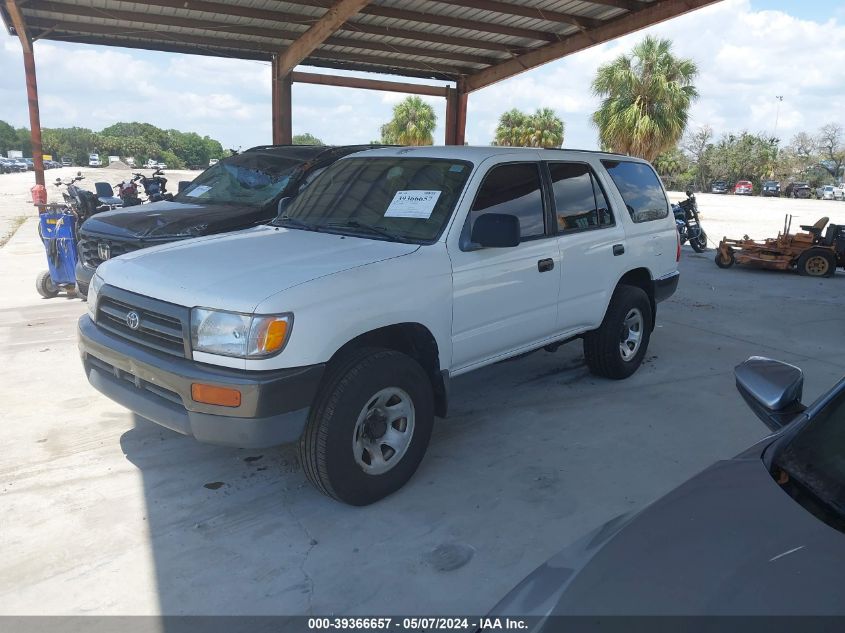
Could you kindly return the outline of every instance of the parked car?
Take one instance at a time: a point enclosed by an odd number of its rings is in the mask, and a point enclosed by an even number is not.
[[[841,184],[834,187],[834,198],[837,200],[845,200],[845,185]]]
[[[845,379],[808,406],[801,404],[803,375],[797,367],[754,356],[735,370],[737,388],[754,413],[777,432],[734,458],[713,465],[641,511],[617,517],[560,552],[526,578],[495,607],[491,615],[530,616],[562,615],[733,616],[845,616],[842,587],[845,582],[845,474],[842,457],[845,452]],[[535,631],[559,631],[558,622],[541,620]]]
[[[809,184],[805,182],[796,182],[792,184],[791,194],[792,198],[801,198],[806,199],[812,197],[812,190]]]
[[[60,162],[62,167],[69,167],[73,166],[73,163],[70,157],[62,157]]]
[[[819,198],[823,200],[835,200],[835,189],[833,185],[828,185],[820,188],[820,193]]]
[[[712,181],[711,188],[711,193],[718,194],[727,194],[729,190],[728,183],[723,180]]]
[[[12,160],[18,172],[26,172],[29,168],[27,162],[22,158],[16,158]]]
[[[761,193],[763,197],[779,197],[781,193],[780,184],[778,181],[765,181],[761,189]]]
[[[12,173],[12,171],[17,171],[13,167],[10,161],[4,157],[0,157],[0,174]]]
[[[750,181],[746,180],[741,180],[736,183],[734,190],[734,195],[744,195],[753,196],[753,185]]]
[[[98,154],[90,154],[89,157],[89,167],[99,167],[101,166],[101,162],[100,158]]]
[[[412,476],[424,456],[435,415],[446,415],[450,378],[511,357],[582,338],[587,367],[596,375],[619,380],[634,374],[644,358],[654,326],[657,303],[672,295],[677,285],[680,248],[673,214],[659,178],[650,164],[634,157],[583,151],[450,146],[378,149],[339,159],[315,179],[268,225],[132,253],[101,265],[90,284],[87,315],[79,320],[79,343],[86,374],[95,388],[143,417],[204,442],[249,448],[297,441],[304,472],[320,491],[346,503],[365,506],[397,490]],[[193,192],[204,186],[197,178]]]
[[[280,200],[294,195],[317,174],[340,157],[372,147],[368,145],[338,147],[260,146],[224,160],[206,170],[178,193],[172,201],[165,200],[97,214],[85,222],[79,230],[79,260],[76,267],[78,291],[85,297],[91,279],[97,267],[105,260],[139,249],[189,238],[242,229],[268,222],[277,215]]]
[[[212,167],[215,165],[219,162],[219,159],[213,158],[209,160],[208,166],[210,167]]]
[[[29,171],[34,171],[35,165],[34,167],[34,162],[32,158],[22,158],[24,159],[20,159],[26,164],[26,169]]]

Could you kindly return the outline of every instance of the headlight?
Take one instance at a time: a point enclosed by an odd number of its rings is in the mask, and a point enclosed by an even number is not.
[[[93,320],[96,320],[96,315],[98,295],[99,291],[104,283],[102,279],[96,272],[90,281],[87,296],[87,307],[90,315]]]
[[[260,358],[274,355],[280,352],[288,340],[293,320],[293,314],[273,315],[251,315],[200,308],[194,308],[191,312],[192,349],[198,351],[227,356],[246,358]]]

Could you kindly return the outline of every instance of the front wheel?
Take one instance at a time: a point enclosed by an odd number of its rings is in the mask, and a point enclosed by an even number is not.
[[[705,232],[700,229],[697,236],[690,239],[690,244],[693,249],[696,253],[701,253],[705,251],[707,247],[707,237]]]
[[[370,348],[355,351],[339,361],[330,369],[312,408],[307,425],[299,442],[299,456],[306,476],[323,493],[340,501],[357,506],[368,505],[385,497],[402,487],[412,476],[421,462],[428,445],[433,425],[434,399],[430,381],[422,367],[407,355],[391,350]]]
[[[583,341],[584,354],[588,367],[593,374],[613,379],[624,379],[633,374],[641,364],[646,352],[650,338],[652,318],[652,308],[647,294],[639,287],[619,285],[614,293],[604,319],[599,328],[585,334]]]

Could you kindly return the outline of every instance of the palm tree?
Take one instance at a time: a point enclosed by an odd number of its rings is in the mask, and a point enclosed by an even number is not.
[[[522,146],[524,141],[527,124],[527,116],[519,110],[515,108],[501,114],[496,130],[495,145],[506,146]]]
[[[698,73],[697,65],[690,59],[677,58],[671,53],[672,41],[648,36],[633,48],[631,54],[623,55],[599,68],[592,85],[593,93],[602,98],[601,106],[593,115],[593,122],[598,126],[601,145],[614,151],[653,160],[661,153],[675,146],[680,139],[688,122],[688,115],[691,103],[699,95],[692,83]]]
[[[529,119],[526,134],[526,145],[533,147],[558,148],[562,146],[564,135],[564,123],[551,108],[540,108]]]
[[[515,108],[501,114],[496,131],[495,145],[521,147],[560,147],[563,141],[564,129],[564,122],[550,108],[540,108],[532,115],[528,115]]]
[[[382,143],[420,146],[420,145],[433,145],[433,132],[436,126],[436,115],[432,106],[424,101],[418,96],[409,96],[394,107],[392,120],[381,127]]]

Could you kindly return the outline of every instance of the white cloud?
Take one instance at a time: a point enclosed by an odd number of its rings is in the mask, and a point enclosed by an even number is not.
[[[773,131],[777,107],[775,95],[784,95],[778,117],[778,135],[786,139],[802,129],[813,131],[827,121],[840,117],[845,105],[840,69],[845,68],[845,11],[839,10],[817,22],[778,11],[754,11],[749,0],[728,0],[538,68],[470,95],[467,140],[478,145],[490,143],[500,114],[514,106],[529,112],[541,106],[555,109],[566,122],[566,146],[595,148],[597,135],[589,120],[598,100],[590,94],[590,83],[599,65],[628,50],[647,33],[672,39],[676,54],[693,58],[701,70],[696,84],[701,95],[691,111],[692,125],[710,124],[717,132]],[[247,146],[270,142],[270,63],[76,45],[42,41],[35,44],[44,127],[79,125],[99,129],[119,120],[141,120],[167,128],[191,130],[217,138],[226,146]],[[309,131],[329,143],[366,142],[377,138],[380,125],[390,118],[391,109],[404,95],[314,85],[294,84],[294,133]],[[0,51],[0,118],[17,126],[28,125],[20,47],[13,38],[4,38]],[[446,100],[428,96],[440,121],[434,138],[442,139]]]

